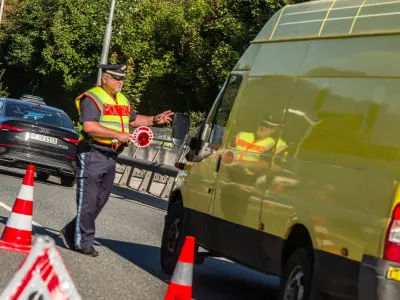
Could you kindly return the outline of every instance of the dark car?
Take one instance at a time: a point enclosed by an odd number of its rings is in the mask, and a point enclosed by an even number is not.
[[[43,102],[21,98],[21,100],[4,98],[0,98],[0,165],[11,167],[26,169],[29,164],[34,164],[38,180],[47,180],[50,175],[61,177],[61,185],[72,187],[75,183],[76,155],[76,149],[78,141],[78,135],[68,115],[62,110],[48,106]]]

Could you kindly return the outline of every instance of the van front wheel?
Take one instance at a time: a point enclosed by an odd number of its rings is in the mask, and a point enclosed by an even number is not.
[[[168,211],[166,219],[162,238],[161,249],[161,265],[164,272],[169,275],[173,273],[175,266],[178,260],[179,256],[184,240],[185,236],[184,223],[184,213],[183,206],[181,201],[176,201],[172,205]]]
[[[309,300],[311,292],[312,280],[312,266],[313,264],[308,251],[303,248],[301,248],[294,251],[290,256],[284,268],[279,291],[279,295],[278,300]]]

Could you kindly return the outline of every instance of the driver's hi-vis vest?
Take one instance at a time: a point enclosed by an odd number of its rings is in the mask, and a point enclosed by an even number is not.
[[[260,157],[261,153],[265,152],[273,148],[275,144],[274,138],[269,137],[263,140],[255,142],[255,137],[253,133],[240,132],[236,140],[236,150],[240,150],[239,158],[240,160],[249,161],[258,161]]]
[[[260,156],[262,152],[266,152],[267,151],[272,150],[275,145],[275,140],[271,137],[254,143],[255,138],[253,133],[241,132],[238,137],[236,141],[236,149],[240,151],[239,159],[250,161],[258,161]],[[279,155],[279,154],[283,156],[282,161],[285,161],[285,157],[287,156],[287,152],[284,150],[287,150],[288,146],[286,142],[279,138],[277,143],[276,148],[273,153]]]
[[[276,148],[274,152],[274,153],[278,155],[280,160],[281,161],[286,163],[287,161],[288,151],[285,151],[289,148],[288,147],[287,143],[282,140],[279,137],[278,142]]]
[[[278,141],[277,146],[274,152],[275,154],[279,154],[284,153],[284,152],[288,147],[288,145],[284,141],[279,138]]]
[[[85,97],[91,98],[101,112],[99,124],[107,128],[122,132],[129,132],[129,124],[131,108],[128,99],[121,93],[117,93],[115,101],[102,87],[94,87],[76,98],[75,102],[79,115],[80,113],[80,108],[81,100]],[[113,140],[105,138],[92,137],[92,140],[98,143],[106,145],[111,145]],[[83,124],[79,123],[79,140],[85,139],[83,128]]]

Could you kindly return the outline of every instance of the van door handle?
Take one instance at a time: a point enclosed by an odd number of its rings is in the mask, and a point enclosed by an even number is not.
[[[218,155],[216,168],[216,172],[218,173],[220,168],[222,156],[220,155]]]

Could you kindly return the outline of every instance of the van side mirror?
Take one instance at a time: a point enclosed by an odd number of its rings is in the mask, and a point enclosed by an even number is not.
[[[182,146],[190,129],[190,117],[187,115],[180,113],[175,113],[173,118],[172,135],[172,141],[175,146]]]

